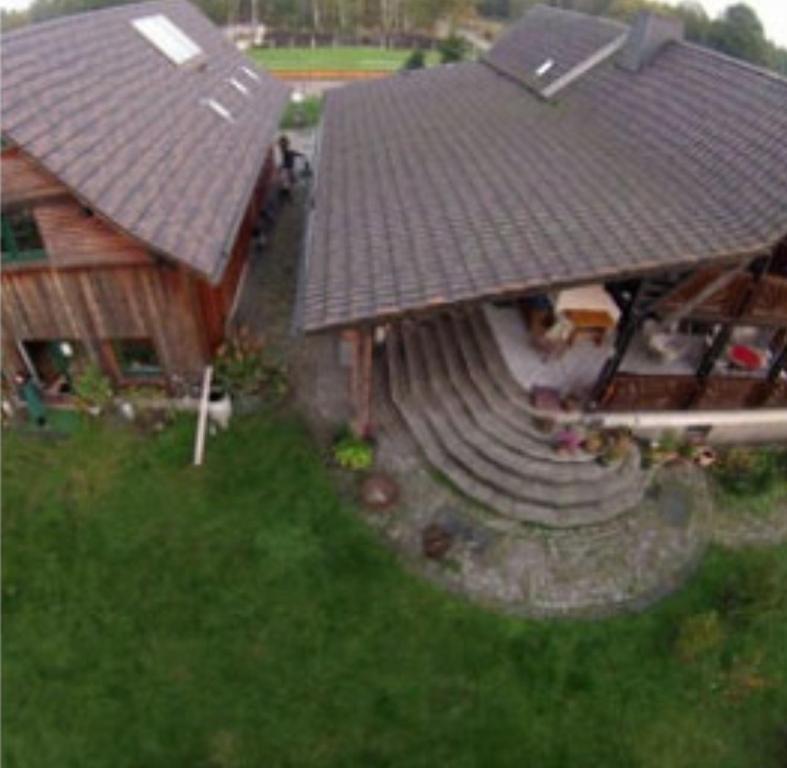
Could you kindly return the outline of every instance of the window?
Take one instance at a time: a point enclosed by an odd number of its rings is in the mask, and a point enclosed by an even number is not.
[[[163,14],[157,14],[136,19],[131,22],[135,29],[171,61],[177,65],[182,65],[202,53],[201,48],[179,28]]]
[[[117,339],[112,341],[112,347],[121,373],[124,377],[133,378],[155,378],[162,375],[162,371],[154,345],[151,339],[143,338],[139,339]]]
[[[34,371],[46,394],[53,395],[72,393],[74,378],[83,370],[86,359],[84,349],[78,341],[69,339],[57,339],[53,340],[31,340],[22,342],[22,347],[27,363]]]
[[[210,108],[214,112],[228,122],[234,123],[235,121],[230,111],[219,102],[211,98],[201,99],[201,103]]]
[[[2,213],[2,262],[7,263],[15,263],[41,260],[47,257],[42,239],[32,212],[25,210]]]

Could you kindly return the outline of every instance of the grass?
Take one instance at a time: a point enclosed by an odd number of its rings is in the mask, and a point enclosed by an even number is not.
[[[3,459],[3,543],[4,765],[97,768],[364,767],[508,767],[777,768],[787,759],[787,549],[711,554],[689,588],[645,614],[596,623],[527,621],[495,615],[453,598],[405,572],[365,525],[337,497],[319,455],[297,420],[261,415],[241,420],[208,444],[207,463],[200,471],[189,466],[194,419],[181,421],[160,435],[145,438],[93,422],[82,425],[67,442],[48,442],[7,431]]]
[[[270,70],[285,70],[300,71],[323,70],[362,71],[395,71],[400,69],[411,52],[407,50],[384,49],[373,47],[327,47],[323,48],[261,48],[253,49],[249,52],[256,63]],[[437,52],[428,52],[426,58],[428,65],[436,64],[439,59]]]
[[[717,504],[721,509],[732,512],[753,512],[757,514],[767,515],[780,506],[787,505],[787,447],[766,447],[755,448],[734,448],[721,451],[718,463],[710,473],[713,493]]]
[[[318,96],[308,96],[299,104],[290,101],[287,106],[280,123],[280,128],[284,130],[289,130],[316,126],[319,122],[322,109],[322,98]]]

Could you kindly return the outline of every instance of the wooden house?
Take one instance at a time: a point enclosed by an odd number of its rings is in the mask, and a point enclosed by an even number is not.
[[[508,30],[482,59],[337,89],[326,96],[297,319],[302,329],[346,362],[357,431],[401,435],[403,427],[431,465],[466,495],[511,521],[562,527],[600,523],[640,505],[647,479],[626,436],[599,432],[620,426],[651,437],[672,429],[702,440],[787,439],[787,141],[787,79],[683,41],[680,23],[645,13],[631,25],[538,5]]]
[[[186,2],[166,0],[85,13],[26,28],[2,37],[2,325],[4,374],[29,371],[49,392],[68,390],[74,369],[87,360],[97,363],[117,383],[164,383],[196,377],[222,340],[248,262],[250,241],[275,173],[272,145],[288,90],[241,55],[205,17]]]
[[[298,322],[306,333],[340,333],[356,341],[356,383],[370,380],[373,335],[447,315],[479,315],[524,390],[549,390],[587,412],[725,411],[787,406],[787,141],[787,79],[684,41],[678,21],[645,13],[632,25],[538,5],[512,26],[480,61],[406,74],[377,83],[352,85],[327,95]],[[370,389],[361,387],[358,406],[368,427]],[[590,304],[559,312],[560,303],[583,296]]]

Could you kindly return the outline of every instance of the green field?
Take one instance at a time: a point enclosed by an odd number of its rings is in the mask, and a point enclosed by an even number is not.
[[[371,47],[336,47],[332,48],[276,48],[254,49],[249,52],[255,62],[270,70],[291,70],[295,71],[324,70],[365,71],[395,71],[401,68],[404,62],[411,53],[406,50],[396,50]],[[427,63],[436,64],[439,58],[437,53],[429,52],[427,56]]]
[[[7,768],[227,768],[236,767],[439,768],[777,768],[787,761],[787,548],[735,553],[714,550],[686,590],[643,615],[593,623],[528,621],[494,615],[441,592],[407,572],[336,494],[318,452],[297,420],[262,415],[236,421],[231,431],[209,441],[206,467],[190,468],[194,423],[186,419],[153,438],[91,422],[62,442],[46,442],[6,430],[3,455],[3,759]]]

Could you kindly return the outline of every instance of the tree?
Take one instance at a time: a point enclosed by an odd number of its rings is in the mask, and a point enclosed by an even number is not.
[[[453,63],[463,60],[467,55],[469,51],[469,45],[465,39],[455,34],[453,34],[440,42],[438,46],[438,50],[441,58],[441,63]]]
[[[766,65],[769,60],[769,46],[764,34],[763,27],[755,11],[744,3],[738,3],[727,8],[723,15],[711,24],[708,34],[707,41],[710,46],[729,55],[743,59],[756,64]]]
[[[405,70],[413,70],[425,68],[425,52],[419,48],[413,50],[405,61],[402,68]]]

